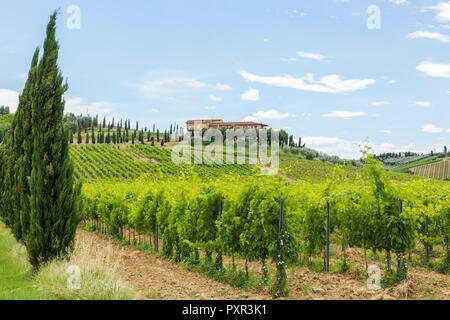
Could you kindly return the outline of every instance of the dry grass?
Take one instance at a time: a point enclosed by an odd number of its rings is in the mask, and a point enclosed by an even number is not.
[[[95,245],[89,242],[83,242],[77,241],[76,248],[69,259],[55,261],[43,267],[35,279],[37,287],[56,299],[61,300],[125,300],[132,299],[134,295],[130,286],[119,278],[116,272],[117,266],[114,262],[113,252],[111,245],[107,245],[103,250],[94,251]],[[79,290],[70,289],[68,284],[71,283],[78,287],[76,281],[72,281],[75,274],[69,268],[72,266],[78,267],[80,271]]]

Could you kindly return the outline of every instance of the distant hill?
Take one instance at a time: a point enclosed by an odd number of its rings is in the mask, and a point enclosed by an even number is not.
[[[427,164],[410,168],[409,172],[413,174],[429,178],[443,180],[450,180],[450,157],[446,157],[446,158]]]

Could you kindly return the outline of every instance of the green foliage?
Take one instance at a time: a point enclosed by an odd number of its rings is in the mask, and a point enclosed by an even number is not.
[[[17,239],[22,240],[27,248],[29,259],[35,270],[45,263],[56,257],[69,253],[73,245],[76,228],[78,224],[78,197],[81,186],[74,187],[72,163],[68,156],[69,131],[63,124],[64,103],[62,96],[67,89],[67,85],[62,85],[63,79],[57,66],[57,62],[59,46],[55,38],[56,11],[51,17],[47,29],[47,35],[44,45],[44,54],[38,63],[39,50],[35,51],[27,82],[20,98],[18,110],[14,116],[9,139],[5,147],[2,159],[7,166],[4,172],[5,192],[2,204],[2,212],[9,211],[9,215],[6,220],[14,232]]]

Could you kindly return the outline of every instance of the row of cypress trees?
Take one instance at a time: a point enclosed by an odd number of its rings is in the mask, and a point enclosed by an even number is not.
[[[63,124],[64,101],[63,95],[69,87],[63,83],[63,78],[57,64],[59,45],[55,38],[57,12],[53,12],[47,27],[42,56],[39,60],[39,47],[35,50],[26,83],[19,100],[19,104],[10,128],[4,141],[0,146],[0,217],[11,229],[16,239],[24,244],[27,249],[30,262],[36,271],[45,263],[55,258],[69,253],[73,247],[76,229],[80,218],[80,193],[81,185],[75,183],[73,175],[73,164],[68,155],[69,145],[69,130]]]

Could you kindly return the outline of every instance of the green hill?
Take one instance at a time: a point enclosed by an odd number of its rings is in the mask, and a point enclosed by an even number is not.
[[[80,179],[135,179],[146,175],[150,176],[167,175],[178,176],[183,174],[187,176],[194,174],[206,178],[211,177],[216,178],[227,173],[240,178],[244,178],[257,172],[257,167],[252,165],[228,165],[224,164],[202,165],[186,164],[178,165],[172,162],[170,148],[138,144],[98,144],[94,145],[72,144],[69,152],[75,164],[75,175]],[[280,159],[280,173],[290,178],[317,183],[324,182],[333,172],[335,165],[331,163],[317,160],[307,160],[282,152]],[[349,181],[357,181],[366,175],[365,170],[361,167],[348,165],[344,167],[344,174]],[[389,176],[394,180],[403,181],[415,180],[423,178],[405,174],[388,172]]]
[[[439,162],[444,158],[445,154],[441,153],[436,155],[426,157],[406,164],[392,169],[393,172],[405,173],[409,172],[411,168],[413,168],[425,165],[434,163]]]
[[[253,170],[252,166],[248,165],[221,165],[217,164],[209,165],[192,165],[184,164],[178,165],[172,162],[170,149],[147,145],[135,145],[129,144],[111,145],[107,144],[95,145],[71,145],[70,153],[75,165],[75,174],[77,178],[98,179],[108,179],[112,178],[129,179],[134,179],[146,175],[183,175],[197,174],[203,177],[216,177],[225,174],[232,174],[238,177],[252,174]]]

